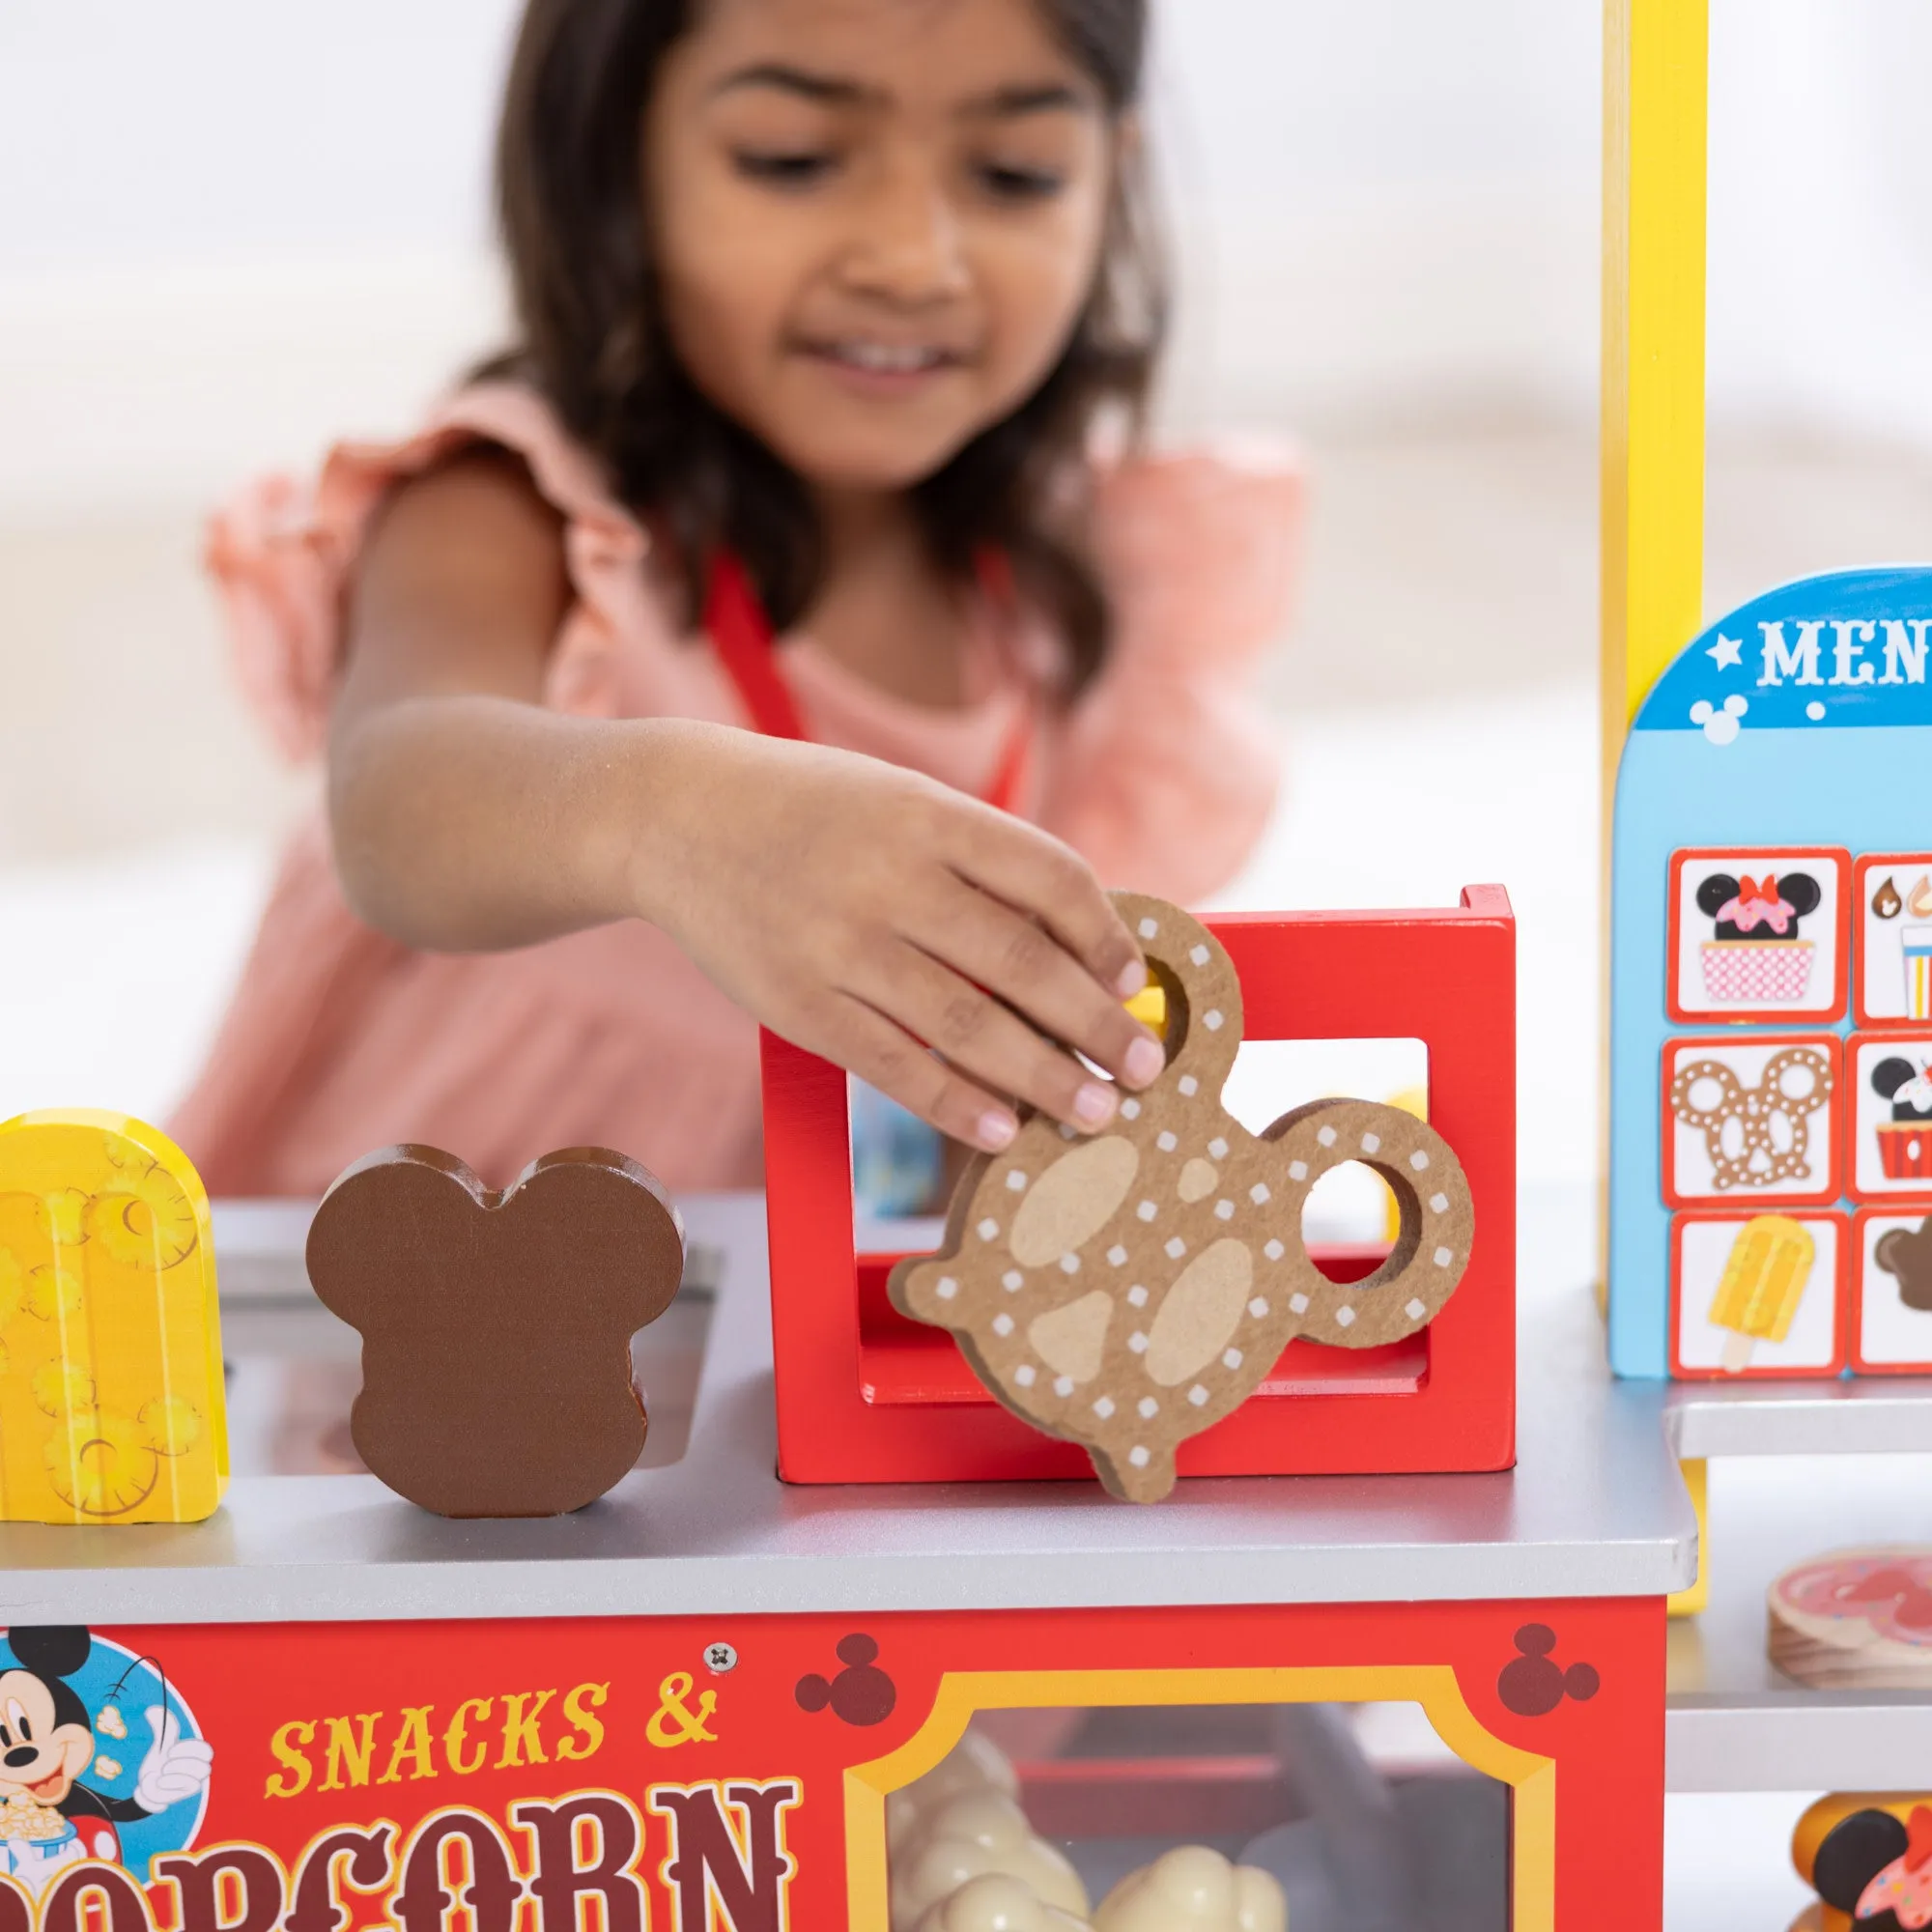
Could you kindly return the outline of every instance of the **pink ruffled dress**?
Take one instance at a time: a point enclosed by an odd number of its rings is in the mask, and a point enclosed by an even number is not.
[[[605,1144],[636,1156],[678,1192],[757,1186],[761,1170],[756,1027],[657,928],[633,921],[498,954],[415,952],[360,923],[344,902],[319,813],[294,838],[209,1062],[169,1125],[216,1196],[314,1196],[361,1154],[390,1142],[422,1141],[455,1151],[499,1187],[544,1151]],[[1276,787],[1275,742],[1250,698],[1250,672],[1284,622],[1302,492],[1292,465],[1190,456],[1131,461],[1100,477],[1094,538],[1118,626],[1108,666],[1071,708],[1050,701],[1051,639],[1003,639],[990,624],[973,645],[966,704],[941,711],[881,694],[799,635],[780,640],[784,675],[812,737],[981,791],[1026,717],[1030,748],[1018,804],[1026,815],[1082,851],[1105,879],[1187,901],[1208,894],[1238,867],[1263,826]],[[650,539],[538,397],[515,385],[488,384],[457,393],[407,442],[337,447],[311,492],[270,481],[213,521],[208,556],[226,605],[242,684],[285,754],[302,760],[320,753],[343,642],[344,595],[371,512],[390,486],[479,440],[517,451],[562,520],[572,604],[546,671],[545,703],[588,718],[674,716],[748,724],[737,692],[704,638],[680,635],[645,568]]]

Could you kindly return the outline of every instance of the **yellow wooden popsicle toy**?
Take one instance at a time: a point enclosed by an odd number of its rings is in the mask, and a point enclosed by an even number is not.
[[[100,1111],[30,1113],[0,1124],[0,1520],[75,1523],[193,1521],[218,1507],[229,1476],[223,1376],[210,1210],[199,1178],[182,1151],[156,1130],[129,1117]]]

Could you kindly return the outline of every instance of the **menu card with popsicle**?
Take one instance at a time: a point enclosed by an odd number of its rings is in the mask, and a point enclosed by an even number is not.
[[[1672,1230],[1671,1373],[1685,1378],[1828,1376],[1845,1368],[1848,1343],[1844,1287],[1852,1246],[1848,1216],[1829,1210],[1692,1211],[1678,1215]]]

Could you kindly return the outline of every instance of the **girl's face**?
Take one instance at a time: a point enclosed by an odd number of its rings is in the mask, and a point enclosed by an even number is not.
[[[1094,82],[1054,42],[1030,0],[712,0],[664,62],[645,124],[643,169],[665,311],[676,354],[699,389],[820,490],[902,490],[934,472],[978,433],[1010,413],[1049,373],[1067,342],[1096,274],[1115,164],[1116,129]]]

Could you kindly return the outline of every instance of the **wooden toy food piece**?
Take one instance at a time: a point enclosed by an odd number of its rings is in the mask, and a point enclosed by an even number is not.
[[[1848,1549],[1796,1565],[1774,1581],[1768,1596],[1768,1654],[1774,1665],[1804,1684],[1824,1690],[1932,1690],[1932,1547],[1899,1546]]]
[[[914,1782],[889,1795],[886,1802],[888,1845],[894,1852],[923,1834],[934,1813],[953,1798],[971,1792],[992,1790],[1017,1802],[1020,1789],[1017,1774],[1004,1752],[984,1734],[969,1729],[942,1761]]]
[[[894,1850],[891,1913],[895,1932],[913,1932],[924,1916],[975,1878],[997,1873],[1023,1883],[1040,1901],[1084,1920],[1090,1905],[1082,1881],[1063,1853],[1035,1834],[1017,1801],[1002,1792],[985,1788],[961,1792],[931,1812],[910,1841]]]
[[[1854,1928],[1919,1927],[1932,1922],[1932,1794],[1907,1793],[1831,1794],[1812,1804],[1801,1818],[1793,1835],[1792,1860],[1801,1878],[1820,1894],[1822,1906],[1812,1908],[1811,1923],[1822,1932],[1854,1932]]]
[[[1220,1094],[1242,1037],[1239,983],[1228,955],[1199,923],[1160,899],[1114,895],[1167,995],[1169,1066],[1151,1089],[1122,1100],[1115,1125],[1090,1140],[1035,1116],[1006,1152],[976,1157],[960,1179],[940,1251],[897,1264],[889,1291],[902,1313],[952,1330],[978,1377],[1005,1405],[1044,1433],[1082,1443],[1110,1492],[1133,1501],[1156,1501],[1173,1488],[1178,1444],[1228,1415],[1258,1387],[1294,1335],[1352,1348],[1380,1346],[1419,1330],[1436,1316],[1463,1275],[1473,1236],[1473,1207],[1459,1161],[1439,1134],[1405,1111],[1357,1100],[1322,1100],[1287,1115],[1257,1139],[1222,1108]],[[1309,1190],[1329,1169],[1354,1159],[1387,1179],[1400,1204],[1400,1232],[1388,1260],[1368,1279],[1342,1286],[1325,1277],[1306,1254],[1300,1220]]]
[[[1234,1865],[1218,1852],[1201,1845],[1177,1847],[1119,1883],[1094,1914],[1094,1932],[1288,1932],[1287,1902],[1280,1884],[1260,1868]]]
[[[26,1114],[0,1125],[0,1520],[68,1523],[199,1521],[217,1509],[229,1477],[223,1374],[209,1204],[185,1153],[156,1130],[124,1114],[73,1111]]]
[[[997,1872],[971,1879],[947,1898],[932,1906],[918,1921],[917,1932],[1092,1932],[1087,1921],[1045,1903],[1023,1882]]]
[[[368,1468],[406,1498],[440,1515],[460,1518],[551,1516],[581,1508],[603,1494],[634,1466],[645,1443],[646,1415],[630,1358],[630,1337],[662,1315],[680,1286],[683,1227],[658,1181],[635,1161],[604,1149],[575,1149],[540,1157],[503,1194],[492,1193],[461,1160],[426,1146],[384,1149],[349,1168],[322,1201],[307,1239],[307,1268],[318,1297],[363,1335],[363,1386],[352,1412],[352,1440]]]

